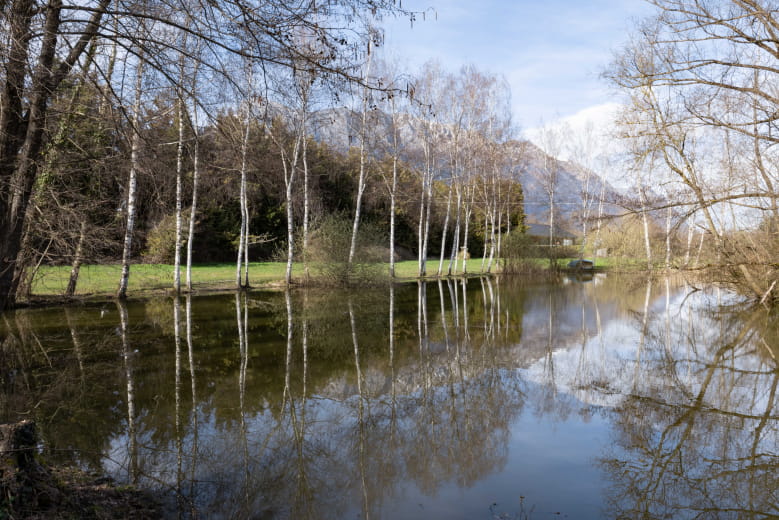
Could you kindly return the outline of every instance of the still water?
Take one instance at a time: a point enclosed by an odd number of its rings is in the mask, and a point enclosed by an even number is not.
[[[589,280],[572,279],[552,284],[505,278],[432,282],[353,292],[317,290],[219,295],[23,310],[3,315],[0,321],[0,422],[34,417],[42,434],[42,454],[47,460],[70,463],[166,494],[171,517],[335,519],[762,518],[779,515],[779,407],[777,403],[779,328],[773,312],[746,304],[724,289],[688,285],[682,280],[595,276]]]

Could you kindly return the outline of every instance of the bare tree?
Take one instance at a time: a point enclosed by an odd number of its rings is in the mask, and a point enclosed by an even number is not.
[[[689,191],[695,211],[701,216],[720,258],[722,273],[760,298],[769,293],[778,274],[771,261],[776,256],[770,241],[758,240],[764,245],[754,250],[741,246],[738,235],[725,233],[717,219],[734,210],[749,211],[766,219],[775,219],[777,204],[774,187],[779,179],[775,170],[766,167],[779,137],[773,129],[777,120],[775,86],[779,70],[776,66],[779,49],[774,43],[778,28],[775,7],[771,2],[730,0],[719,2],[703,2],[699,0],[651,0],[657,14],[639,25],[631,41],[617,58],[606,76],[629,93],[635,116],[632,121],[645,137],[651,137],[666,166]],[[739,139],[752,147],[752,169],[744,168],[741,176],[730,176],[703,158],[707,155],[719,155],[728,139]]]
[[[560,130],[549,126],[543,126],[541,130],[540,141],[542,152],[541,184],[548,198],[548,256],[550,267],[556,267],[555,240],[555,231],[557,211],[556,205],[559,176],[561,167],[559,157],[562,151]]]

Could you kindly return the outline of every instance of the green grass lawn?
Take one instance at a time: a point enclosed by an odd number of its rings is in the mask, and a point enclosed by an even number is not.
[[[121,271],[120,264],[86,265],[81,267],[76,296],[110,296],[116,292]],[[173,279],[173,266],[165,264],[136,264],[131,267],[128,291],[129,295],[140,295],[146,292],[158,292],[172,289]],[[195,290],[208,290],[231,289],[235,286],[235,264],[231,263],[193,265],[192,270],[193,286]],[[32,295],[39,297],[50,297],[62,295],[67,285],[70,271],[70,266],[41,266],[33,282]],[[286,264],[282,262],[252,262],[250,266],[250,284],[255,287],[279,284],[284,280]],[[418,264],[416,260],[396,262],[396,278],[401,281],[417,280]],[[477,274],[481,269],[481,257],[468,260],[468,272]],[[427,265],[428,277],[433,278],[437,272],[439,263],[438,259],[430,258]],[[293,278],[301,278],[304,272],[302,264],[296,262],[293,266]],[[547,259],[528,259],[542,269],[548,265]],[[610,267],[609,259],[598,258],[597,267]],[[570,259],[558,259],[559,266],[565,267]],[[313,277],[317,276],[317,268],[313,266],[311,272]],[[185,286],[185,272],[182,268],[182,286]],[[454,274],[461,275],[461,263],[458,263],[458,271]],[[384,272],[388,273],[388,263],[384,267]],[[444,271],[448,266],[448,260],[444,264]],[[497,269],[493,263],[493,273]]]
[[[77,296],[101,296],[114,294],[117,288],[121,272],[121,264],[108,264],[106,265],[85,265],[81,267],[76,293]],[[131,266],[128,290],[129,295],[152,291],[163,291],[172,289],[173,281],[173,266],[166,264],[136,264]],[[193,288],[211,290],[235,288],[235,264],[231,263],[193,264],[192,271]],[[63,294],[68,282],[70,271],[70,266],[42,266],[37,272],[33,282],[32,295],[40,297],[58,296]],[[286,264],[282,262],[252,262],[249,269],[251,285],[256,287],[284,282]],[[416,260],[396,262],[396,278],[402,281],[417,279],[418,265]],[[293,266],[293,279],[303,277],[304,269],[302,264],[296,262]],[[428,273],[434,276],[438,268],[438,260],[430,259],[428,263]],[[480,259],[469,261],[469,271],[474,272],[479,270],[481,263]],[[312,276],[317,277],[317,267],[311,267]],[[185,286],[185,271],[182,267],[182,286]],[[389,265],[385,264],[384,271],[388,274]],[[449,265],[445,262],[444,269]]]
[[[110,295],[116,291],[121,273],[121,265],[117,264],[107,265],[86,265],[81,267],[76,293],[78,295]],[[128,294],[146,291],[155,291],[171,289],[173,284],[173,266],[164,264],[138,264],[131,266],[128,289]],[[192,265],[192,277],[194,289],[209,289],[230,288],[235,286],[235,264],[208,264]],[[63,295],[68,282],[70,271],[70,266],[42,266],[33,281],[32,293],[37,296]],[[286,264],[278,262],[250,262],[250,282],[256,286],[284,280]],[[293,273],[297,274],[302,271],[302,266],[295,265]],[[182,286],[185,285],[185,272],[182,268]]]

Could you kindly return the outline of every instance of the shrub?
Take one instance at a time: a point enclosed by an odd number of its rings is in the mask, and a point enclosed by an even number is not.
[[[157,263],[172,264],[174,260],[175,250],[175,243],[176,223],[175,214],[169,214],[156,224],[148,233],[146,237],[146,248],[142,254],[143,261],[146,263]],[[182,253],[185,247],[189,222],[188,215],[182,215]]]
[[[335,285],[348,285],[377,283],[386,277],[384,262],[388,259],[388,250],[385,245],[387,241],[385,235],[379,226],[369,221],[361,223],[357,238],[357,246],[354,260],[351,267],[348,262],[353,221],[343,215],[336,214],[328,216],[312,231],[306,253],[309,260],[316,268],[323,282]]]

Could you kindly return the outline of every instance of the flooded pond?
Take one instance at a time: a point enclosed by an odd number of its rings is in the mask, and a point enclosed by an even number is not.
[[[764,308],[745,305],[725,289],[692,287],[679,280],[598,276],[548,285],[508,278],[434,282],[349,292],[314,290],[156,299],[144,302],[19,310],[0,319],[0,423],[34,417],[41,431],[41,455],[50,462],[65,462],[159,491],[170,497],[170,515],[185,518],[401,519],[650,518],[762,518],[779,515],[778,319]]]

